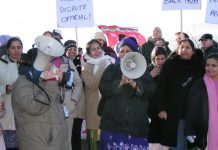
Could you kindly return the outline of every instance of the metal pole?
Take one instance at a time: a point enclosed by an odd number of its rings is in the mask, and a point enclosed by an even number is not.
[[[76,39],[76,48],[78,52],[78,38],[77,27],[75,27]]]
[[[182,12],[184,11],[180,10],[180,29],[182,33],[183,31],[183,13]]]

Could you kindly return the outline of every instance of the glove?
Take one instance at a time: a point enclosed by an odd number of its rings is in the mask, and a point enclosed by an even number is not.
[[[196,135],[189,135],[191,136],[187,136],[186,138],[190,143],[194,143],[195,139],[196,139]]]

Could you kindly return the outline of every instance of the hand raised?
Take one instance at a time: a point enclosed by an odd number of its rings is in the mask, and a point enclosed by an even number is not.
[[[150,73],[152,77],[153,78],[159,75],[160,73],[160,69],[157,67],[155,67]]]

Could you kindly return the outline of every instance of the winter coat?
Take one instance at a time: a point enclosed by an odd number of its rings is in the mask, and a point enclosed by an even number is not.
[[[69,59],[65,57],[62,57],[62,64],[69,64],[69,67],[74,70],[73,86],[72,89],[67,90],[66,88],[65,91],[65,98],[64,103],[68,106],[71,118],[72,117],[73,117],[76,111],[77,104],[79,103],[82,93],[83,89],[82,81],[73,62]],[[68,66],[67,68],[61,68],[66,71],[68,70]],[[73,100],[75,101],[72,101]]]
[[[44,89],[44,91],[27,79],[25,75],[20,75],[14,85],[12,96],[12,105],[15,115],[15,123],[17,128],[18,146],[20,150],[68,150],[67,137],[67,132],[68,130],[61,103],[60,102],[60,93],[57,81],[42,81],[44,80],[39,81],[39,85]],[[46,97],[45,91],[48,95]]]
[[[148,116],[147,111],[148,105],[148,101],[156,87],[149,73],[147,72],[141,77],[135,80],[137,83],[137,85],[141,92],[139,92],[134,89],[129,85],[124,85],[119,88],[119,84],[122,77],[122,73],[120,67],[120,63],[115,65],[110,65],[105,71],[100,82],[100,89],[101,93],[105,100],[100,126],[100,129],[107,131],[135,136],[143,137],[147,137],[148,123]]]
[[[81,94],[78,102],[76,105],[76,107],[73,115],[75,119],[76,118],[79,118],[84,119],[85,117],[85,99],[84,86],[81,90]],[[73,62],[77,70],[77,73],[78,71],[80,78],[81,76],[81,55],[77,55],[74,59],[71,59]]]
[[[218,53],[218,48],[213,46],[208,47],[205,51],[204,49],[204,55],[205,59],[212,53]]]
[[[3,55],[1,58],[0,63],[0,92],[2,96],[2,99],[5,103],[6,114],[0,119],[0,122],[3,128],[3,130],[15,130],[14,115],[14,113],[12,109],[11,100],[11,94],[6,92],[6,86],[9,85],[13,85],[13,84],[16,80],[18,76],[18,68],[17,63],[13,62],[7,55]]]
[[[102,75],[105,69],[105,68],[100,65],[99,66],[99,67],[95,74],[94,73],[94,66],[96,65],[85,63],[84,61],[82,69],[82,78],[85,84],[85,113],[86,125],[87,129],[98,129],[99,127],[100,122],[100,118],[97,114],[97,108],[99,101],[101,97],[99,90],[99,83]]]
[[[209,116],[209,112],[208,107],[209,109],[208,96],[207,89],[205,83],[203,79],[201,79],[195,82],[190,90],[188,98],[188,109],[186,117],[187,118],[186,120],[185,135],[187,136],[192,135],[196,135],[196,138],[194,144],[191,145],[193,146],[197,146],[202,149],[205,149],[207,145],[207,140],[208,126]]]
[[[161,132],[161,127],[163,120],[159,118],[157,114],[158,114],[157,110],[155,106],[155,102],[153,97],[149,99],[149,104],[148,113],[149,117],[151,120],[150,124],[149,125],[149,130],[148,139],[149,143],[158,143],[160,140],[160,136],[156,136]],[[146,70],[149,72],[151,72],[155,67],[153,63],[152,63],[148,65]],[[158,83],[160,75],[157,76],[153,78],[154,81],[157,85],[158,87]]]
[[[154,44],[156,41],[157,40],[153,41],[148,40],[148,41],[141,46],[141,52],[144,57],[145,57],[147,64],[150,64],[151,62],[151,53],[155,45]]]
[[[155,102],[155,106],[158,113],[162,111],[167,111],[167,118],[161,126],[161,132],[154,134],[158,135],[153,135],[161,140],[157,142],[167,146],[175,147],[177,144],[177,131],[180,118],[181,120],[186,118],[185,114],[187,110],[187,98],[189,90],[191,86],[195,81],[203,76],[204,72],[204,68],[203,64],[197,55],[193,55],[191,59],[188,60],[180,59],[179,55],[176,55],[166,61],[162,67],[158,87],[154,97]],[[150,133],[151,135],[154,133]]]

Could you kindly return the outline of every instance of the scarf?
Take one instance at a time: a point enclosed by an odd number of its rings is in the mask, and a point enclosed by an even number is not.
[[[209,115],[208,132],[208,150],[213,150],[217,149],[218,145],[218,127],[217,129],[218,121],[218,104],[217,93],[215,83],[209,75],[205,74],[203,78],[207,88],[208,97],[209,109]]]
[[[115,59],[107,55],[104,55],[104,52],[100,58],[94,58],[90,56],[87,54],[84,55],[84,59],[85,58],[87,63],[89,64],[93,64],[94,66],[94,71],[93,69],[94,75],[98,69],[101,62],[104,61],[106,62],[106,64],[105,68],[111,64],[114,64],[115,63]]]

